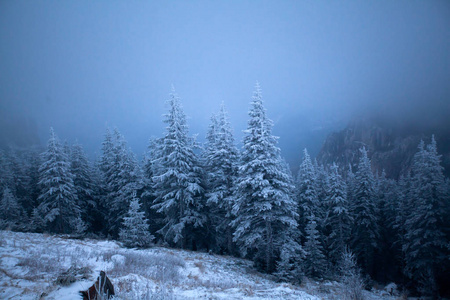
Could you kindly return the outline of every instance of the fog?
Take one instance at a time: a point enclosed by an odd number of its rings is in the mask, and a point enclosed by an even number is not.
[[[200,141],[204,139],[211,114],[218,111],[221,102],[225,102],[238,143],[246,126],[248,108],[255,82],[260,82],[268,115],[275,123],[273,133],[280,137],[279,145],[290,163],[295,164],[300,158],[302,148],[307,147],[316,154],[328,132],[342,128],[351,118],[361,115],[379,115],[389,119],[411,124],[447,126],[450,115],[450,3],[446,1],[141,1],[0,1],[0,120],[2,145],[10,144],[45,143],[49,134],[49,126],[53,126],[60,139],[71,142],[77,139],[92,157],[98,156],[106,126],[119,128],[136,154],[142,155],[151,136],[161,136],[164,131],[162,116],[166,111],[165,104],[173,83],[189,118],[190,134],[198,133]]]

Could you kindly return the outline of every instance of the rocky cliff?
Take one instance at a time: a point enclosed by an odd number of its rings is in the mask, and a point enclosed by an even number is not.
[[[413,157],[417,150],[417,146],[422,138],[427,144],[431,140],[431,135],[434,134],[438,144],[438,151],[442,156],[442,160],[445,170],[446,176],[450,176],[450,128],[442,127],[424,128],[420,128],[405,124],[396,124],[392,122],[387,122],[383,120],[365,119],[360,118],[351,122],[346,128],[339,132],[336,132],[329,135],[317,157],[318,161],[325,164],[335,162],[341,165],[346,165],[350,164],[355,165],[358,163],[359,153],[358,149],[364,146],[368,149],[374,171],[380,172],[384,169],[388,177],[395,178],[410,169]]]

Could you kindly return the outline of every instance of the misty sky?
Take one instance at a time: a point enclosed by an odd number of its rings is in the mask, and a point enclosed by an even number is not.
[[[169,1],[23,1],[1,0],[0,5],[0,113],[3,134],[24,131],[20,124],[24,119],[28,124],[27,131],[35,131],[44,145],[49,135],[49,127],[53,126],[61,140],[78,140],[91,155],[99,152],[106,126],[118,127],[136,154],[143,154],[151,136],[161,136],[164,131],[162,116],[166,111],[165,103],[173,83],[189,118],[190,134],[198,133],[200,141],[204,139],[211,113],[218,111],[221,102],[225,102],[238,143],[246,126],[249,104],[256,80],[260,82],[269,117],[275,121],[274,134],[280,136],[279,144],[284,154],[293,150],[300,159],[303,146],[318,151],[326,132],[343,126],[354,115],[374,112],[395,118],[406,117],[413,120],[436,114],[443,119],[450,117],[450,1]]]

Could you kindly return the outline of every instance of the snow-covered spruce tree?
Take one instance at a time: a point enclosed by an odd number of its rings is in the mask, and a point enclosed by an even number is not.
[[[30,219],[29,230],[31,230],[33,232],[42,233],[45,229],[45,221],[41,215],[41,214],[38,208],[34,208],[31,215]]]
[[[203,210],[204,206],[202,179],[198,160],[193,150],[194,140],[188,136],[188,127],[185,114],[183,110],[179,99],[173,87],[168,102],[170,107],[164,121],[167,125],[165,135],[162,139],[157,157],[155,174],[152,179],[156,199],[152,208],[164,215],[163,227],[158,231],[166,242],[179,247],[195,249],[202,236],[201,229],[207,220]]]
[[[409,207],[410,216],[405,220],[405,235],[403,249],[405,256],[406,273],[414,282],[419,283],[422,293],[438,297],[439,279],[444,277],[445,268],[449,266],[448,261],[449,253],[448,249],[449,241],[445,231],[449,229],[449,201],[443,173],[443,168],[440,163],[441,158],[437,151],[436,142],[433,135],[431,143],[426,149],[423,140],[419,145],[419,150],[414,157],[412,170],[413,174]]]
[[[109,128],[107,128],[106,131],[105,135],[104,140],[102,143],[102,155],[99,164],[99,168],[103,174],[104,180],[106,185],[111,179],[108,177],[110,177],[115,173],[112,169],[114,162],[115,159],[114,154],[114,149],[115,145],[114,143],[112,134]]]
[[[324,223],[326,216],[326,210],[328,209],[327,204],[328,194],[329,176],[328,172],[323,165],[318,163],[315,158],[313,165],[315,170],[316,176],[315,182],[316,186],[316,190],[318,202],[318,206],[316,212],[316,220],[321,222],[318,224],[321,231],[323,230]]]
[[[353,168],[351,164],[348,164],[348,169],[347,171],[345,180],[347,188],[347,198],[350,205],[351,207],[354,202],[355,182],[355,175],[353,171]]]
[[[215,146],[217,137],[218,125],[217,115],[216,114],[212,114],[210,118],[210,124],[209,124],[207,133],[206,138],[205,155],[215,151]]]
[[[10,148],[3,158],[7,161],[2,161],[0,153],[0,196],[3,190],[3,187],[9,187],[11,192],[19,204],[21,212],[21,230],[28,230],[30,226],[26,219],[31,216],[33,209],[37,207],[38,203],[37,199],[40,193],[38,185],[39,179],[39,171],[40,160],[39,158],[41,149],[34,147],[23,149],[18,149]]]
[[[80,215],[80,209],[76,201],[78,201],[73,181],[73,176],[70,170],[70,165],[67,157],[63,151],[60,143],[52,128],[50,130],[50,138],[47,145],[47,149],[42,155],[42,163],[39,169],[39,185],[41,189],[41,193],[38,199],[40,203],[38,208],[46,224],[47,229],[52,232],[59,233],[72,233],[77,225],[77,220]]]
[[[151,208],[155,199],[155,193],[153,189],[153,184],[152,180],[153,176],[157,173],[158,163],[157,165],[159,154],[161,153],[160,148],[161,139],[151,138],[148,145],[147,150],[143,158],[143,171],[143,177],[142,175],[143,184],[142,193],[140,198],[143,206],[143,209],[147,216],[149,221],[149,227],[151,232],[155,233],[161,229],[161,224],[160,220],[162,220],[163,216]]]
[[[271,135],[271,130],[273,125],[271,120],[267,118],[262,99],[261,90],[257,83],[249,113],[250,118],[244,139],[243,152],[241,156],[236,187],[236,200],[233,207],[233,214],[237,217],[231,224],[236,228],[234,234],[234,240],[240,248],[242,255],[253,259],[258,268],[267,272],[273,272],[276,266],[275,262],[279,258],[282,246],[286,244],[292,236],[292,232],[297,230],[297,208],[295,200],[290,197],[293,188],[290,184],[291,180],[286,172],[283,162],[280,156],[280,149],[276,146],[277,138]]]
[[[378,245],[379,232],[377,216],[377,207],[374,177],[371,168],[371,163],[367,155],[366,149],[364,147],[360,149],[361,155],[358,166],[358,169],[355,175],[354,188],[353,194],[354,200],[351,207],[354,220],[352,231],[351,248],[354,252],[364,271],[373,276],[374,260],[374,256],[375,250]]]
[[[379,233],[380,233],[379,243],[379,247],[377,247],[377,254],[375,258],[377,262],[375,270],[378,275],[376,279],[382,282],[392,282],[396,279],[394,274],[398,274],[398,256],[392,254],[395,249],[395,243],[397,240],[396,231],[394,228],[395,219],[399,213],[397,209],[399,195],[396,181],[388,178],[386,176],[385,170],[383,170],[381,175],[377,181],[377,193]]]
[[[90,228],[87,230],[97,233],[107,233],[107,221],[106,223],[107,210],[104,205],[106,192],[104,180],[103,173],[100,168],[100,156],[95,161],[91,162],[90,167],[91,172],[90,176],[93,186],[93,198],[97,206],[92,210],[95,215],[91,221]]]
[[[398,196],[395,207],[396,215],[392,222],[392,227],[395,231],[395,235],[396,239],[395,244],[395,249],[397,249],[398,255],[402,265],[404,265],[404,254],[402,248],[405,243],[406,227],[406,221],[409,217],[410,209],[410,199],[412,198],[411,193],[411,186],[412,182],[411,177],[411,173],[409,172],[405,175],[400,175],[398,182]]]
[[[9,229],[15,230],[19,228],[20,223],[22,223],[22,216],[23,218],[22,210],[16,198],[8,187],[4,188],[0,204],[0,229],[11,228]]]
[[[116,127],[112,134],[112,140],[113,146],[111,152],[112,159],[106,176],[106,187],[107,191],[105,208],[107,208],[108,231],[113,237],[118,238],[119,229],[128,210],[129,206],[129,202],[132,198],[132,192],[136,191],[136,188],[132,189],[129,193],[128,197],[120,197],[121,190],[127,181],[119,175],[122,171],[125,176],[133,169],[128,165],[124,165],[128,160],[128,147],[124,137]],[[121,169],[123,165],[124,166],[128,167],[126,171]]]
[[[3,195],[4,190],[7,189],[11,192],[11,188],[9,187],[14,187],[14,179],[11,162],[9,158],[6,154],[1,148],[0,150],[0,195]]]
[[[343,296],[342,294],[344,300],[361,300],[365,299],[363,294],[364,286],[364,282],[354,254],[347,248],[345,248],[341,255],[341,258],[339,262],[340,279],[344,285]]]
[[[26,184],[26,189],[27,191],[25,200],[23,198],[22,206],[25,211],[31,218],[33,210],[38,206],[39,186],[38,187],[39,178],[39,167],[41,163],[40,158],[40,151],[37,147],[33,147],[28,149],[25,153],[26,160],[27,162],[25,171],[28,177]]]
[[[319,231],[317,229],[317,225],[316,220],[314,214],[312,214],[308,217],[308,221],[306,229],[306,240],[304,245],[304,249],[306,253],[306,256],[303,263],[303,269],[306,275],[312,277],[316,278],[320,278],[324,275],[327,266],[322,245],[321,244]]]
[[[107,225],[107,232],[114,237],[118,236],[120,224],[123,222],[123,218],[127,212],[129,206],[129,202],[132,197],[132,192],[141,190],[142,184],[142,176],[140,168],[134,155],[128,147],[124,138],[116,127],[112,134],[108,128],[104,140],[102,147],[102,156],[99,165],[103,181],[102,188],[104,195],[100,202]]]
[[[304,153],[302,162],[300,165],[298,174],[297,179],[297,191],[299,214],[300,217],[299,222],[300,228],[303,233],[305,233],[305,229],[308,222],[307,218],[312,214],[316,215],[320,220],[321,213],[321,209],[318,196],[317,189],[317,177],[316,170],[306,148],[305,148],[303,152]]]
[[[67,157],[70,157],[71,156],[71,152],[72,150],[70,146],[68,141],[66,140],[65,140],[62,147],[63,151]]]
[[[203,154],[206,171],[207,185],[207,204],[210,209],[210,218],[215,231],[216,246],[219,251],[225,251],[231,254],[234,252],[233,237],[233,230],[231,226],[232,216],[231,212],[234,199],[234,184],[236,183],[237,171],[238,151],[234,144],[234,139],[232,131],[224,105],[222,104],[221,109],[218,115],[212,117],[210,128],[208,132],[206,149]]]
[[[327,239],[327,243],[329,250],[329,256],[334,264],[338,263],[349,242],[351,226],[353,220],[349,210],[349,204],[347,198],[347,187],[341,175],[339,174],[337,165],[333,163],[329,177],[328,190],[328,197],[327,201],[328,207],[327,212],[326,225],[328,234]]]
[[[11,179],[14,180],[10,183],[9,187],[17,200],[21,208],[27,208],[31,204],[30,202],[31,194],[30,196],[31,188],[31,180],[30,173],[28,173],[28,161],[26,160],[25,151],[10,147],[7,152],[7,156],[9,163],[10,171],[12,175]]]
[[[92,171],[85,153],[81,145],[76,142],[72,147],[70,153],[70,167],[78,200],[78,205],[81,210],[81,218],[87,223],[86,226],[91,226],[98,213],[97,208],[97,203],[94,198],[94,184],[91,177]]]
[[[129,209],[127,214],[124,218],[122,227],[119,234],[120,239],[126,247],[132,247],[130,248],[139,247],[146,247],[150,246],[154,238],[149,231],[149,227],[148,222],[145,216],[145,212],[141,211],[141,205],[138,198],[136,198],[136,194],[134,192],[133,197],[130,203]]]
[[[5,188],[13,183],[13,177],[12,172],[10,167],[10,163],[8,159],[4,150],[0,149],[0,192],[2,193]]]
[[[102,228],[105,234],[108,233],[110,226],[110,222],[108,219],[110,208],[110,203],[112,191],[111,190],[111,185],[116,179],[117,173],[118,175],[117,164],[114,163],[116,159],[114,153],[115,143],[113,139],[113,136],[109,128],[106,128],[104,140],[102,143],[102,154],[98,163],[99,175],[98,180],[100,193],[99,202],[101,218],[104,220]]]
[[[296,284],[300,284],[304,276],[303,263],[306,256],[306,253],[301,244],[301,234],[299,230],[292,230],[286,238],[286,241],[281,248],[280,254],[280,258],[277,264],[275,275],[281,280],[290,282]],[[290,194],[291,199],[296,199],[295,180],[288,164],[283,158],[281,164],[282,169],[288,176],[289,183],[293,188]]]
[[[128,210],[130,201],[134,192],[140,190],[142,186],[142,173],[138,164],[135,156],[128,147],[125,139],[116,127],[113,134],[113,141],[114,145],[113,149],[113,160],[108,175],[107,189],[108,193],[107,198],[107,203],[109,228],[109,232],[112,236],[117,237],[119,232],[119,228]]]
[[[291,236],[286,241],[281,248],[279,261],[277,262],[276,271],[274,274],[278,279],[296,284],[300,284],[304,275],[304,260],[306,256],[306,252],[298,241],[299,241],[298,232],[297,235]]]

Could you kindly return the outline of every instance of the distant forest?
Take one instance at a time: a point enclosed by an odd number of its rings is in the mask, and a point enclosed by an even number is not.
[[[186,117],[179,99],[173,89],[168,102],[170,108],[164,118],[165,136],[151,140],[143,160],[139,162],[118,129],[106,130],[102,146],[102,155],[94,162],[88,160],[80,144],[62,144],[52,128],[46,150],[34,148],[20,149],[11,148],[0,151],[0,228],[18,231],[44,232],[82,237],[104,237],[119,240],[129,247],[150,247],[154,244],[245,257],[252,260],[258,270],[272,274],[279,279],[299,284],[305,276],[320,280],[341,278],[350,271],[367,289],[376,282],[384,283],[395,282],[413,295],[441,296],[450,295],[450,181],[444,175],[434,136],[429,144],[420,142],[410,172],[401,175],[398,180],[387,178],[384,173],[374,174],[366,148],[359,149],[357,167],[335,164],[321,165],[304,150],[298,174],[292,176],[289,165],[281,157],[276,137],[272,135],[273,122],[266,116],[260,89],[257,84],[250,106],[248,123],[241,151],[236,147],[232,129],[224,105],[211,119],[205,144],[201,145],[189,135]]]

